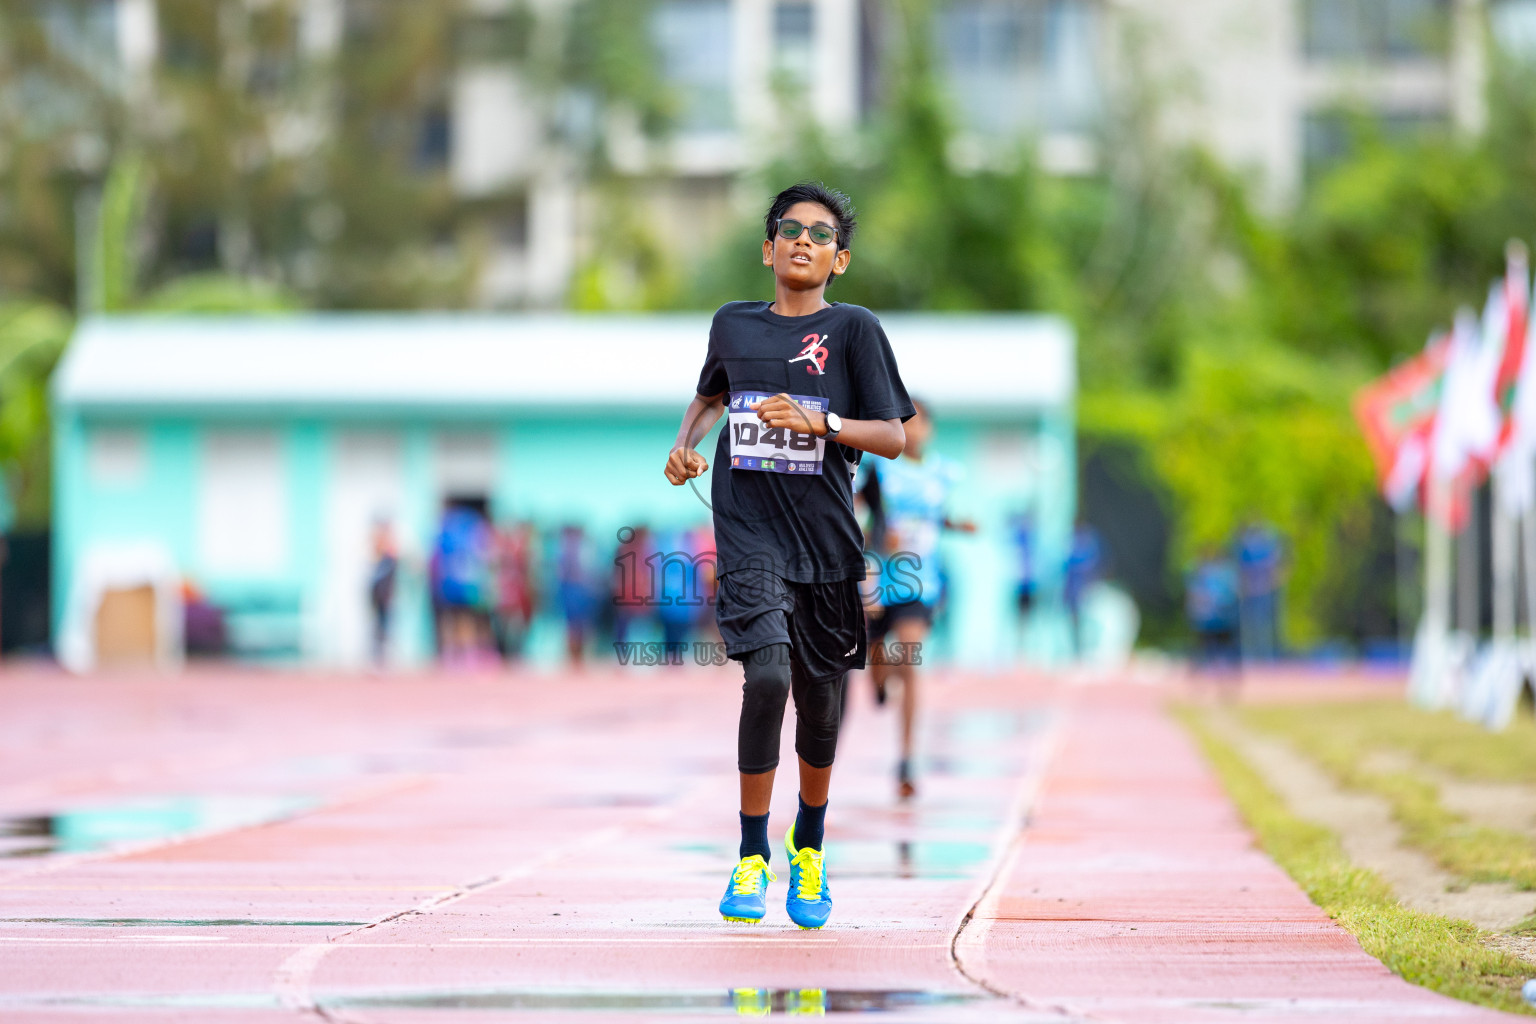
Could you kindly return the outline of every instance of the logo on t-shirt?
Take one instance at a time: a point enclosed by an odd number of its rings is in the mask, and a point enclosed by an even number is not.
[[[798,355],[788,360],[790,364],[803,361],[807,361],[806,371],[812,375],[824,375],[825,362],[830,353],[823,343],[827,337],[813,333],[803,339],[804,347]]]

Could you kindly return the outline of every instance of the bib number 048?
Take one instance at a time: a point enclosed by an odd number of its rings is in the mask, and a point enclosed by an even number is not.
[[[817,448],[817,439],[813,434],[799,432],[778,427],[762,428],[760,422],[745,421],[732,424],[733,430],[733,447],[752,447],[760,444],[793,451],[814,452]]]
[[[734,392],[729,396],[728,421],[731,467],[737,469],[800,475],[821,473],[826,440],[807,431],[797,431],[789,428],[765,426],[750,407],[770,395],[762,392]],[[825,399],[813,396],[790,396],[808,411],[825,412]]]

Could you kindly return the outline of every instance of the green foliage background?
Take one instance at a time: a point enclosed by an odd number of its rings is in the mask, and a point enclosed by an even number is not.
[[[1349,403],[1357,387],[1414,351],[1463,304],[1477,304],[1500,272],[1506,239],[1536,234],[1536,81],[1528,68],[1495,55],[1488,90],[1489,128],[1474,139],[1444,131],[1390,139],[1354,111],[1352,152],[1312,175],[1290,209],[1261,212],[1253,189],[1198,148],[1169,146],[1158,129],[1158,90],[1131,66],[1132,90],[1111,100],[1100,134],[1101,169],[1086,178],[1044,176],[1027,146],[996,156],[984,169],[959,169],[951,157],[955,126],[933,68],[928,1],[901,2],[888,103],[854,146],[801,124],[785,135],[806,139],[751,180],[762,199],[690,277],[663,263],[643,240],[594,252],[575,303],[592,308],[707,308],[732,298],[771,296],[771,280],[754,259],[762,231],[758,207],[789,181],[820,178],[855,196],[861,222],[849,274],[828,293],[834,298],[888,310],[1047,310],[1067,315],[1080,331],[1081,430],[1085,452],[1104,441],[1138,449],[1148,491],[1161,495],[1175,524],[1166,589],[1177,596],[1184,568],[1206,547],[1226,545],[1248,517],[1259,514],[1280,529],[1290,548],[1286,633],[1304,646],[1359,629],[1361,603],[1375,603],[1379,633],[1391,612],[1391,587],[1370,574],[1391,553],[1392,529]],[[1154,640],[1180,628],[1177,615],[1154,625]],[[797,96],[785,95],[786,123],[794,123]],[[631,282],[622,292],[603,292],[604,279]]]
[[[530,3],[493,18],[460,0],[352,2],[341,50],[327,61],[297,59],[295,0],[160,0],[163,54],[143,95],[59,53],[27,5],[0,6],[0,91],[32,101],[0,105],[0,462],[25,522],[47,518],[45,380],[62,345],[79,288],[95,287],[93,308],[183,310],[468,306],[494,220],[517,196],[456,197],[444,165],[422,156],[422,120],[445,105],[459,63],[491,57],[521,61],[546,125],[590,186],[585,217],[597,230],[567,297],[573,308],[704,309],[729,299],[772,294],[756,255],[765,200],[791,180],[822,178],[855,196],[861,220],[851,271],[831,296],[885,310],[1052,310],[1079,329],[1083,450],[1102,444],[1135,451],[1146,491],[1160,496],[1175,526],[1165,590],[1177,595],[1183,567],[1202,547],[1223,542],[1255,510],[1275,523],[1292,545],[1289,638],[1303,644],[1353,629],[1343,611],[1367,601],[1368,562],[1382,549],[1384,516],[1348,403],[1354,388],[1412,351],[1461,304],[1480,301],[1510,235],[1530,238],[1536,214],[1536,81],[1528,68],[1495,59],[1488,89],[1489,129],[1475,139],[1446,133],[1389,139],[1359,116],[1352,153],[1314,175],[1288,209],[1259,210],[1252,188],[1199,149],[1167,144],[1160,88],[1128,48],[1120,92],[1106,97],[1095,172],[1075,177],[1044,175],[1026,143],[960,161],[953,113],[935,72],[933,0],[895,0],[883,6],[893,47],[882,56],[880,105],[852,136],[827,136],[800,114],[805,96],[783,82],[777,156],[734,185],[740,220],[718,241],[654,227],[647,203],[658,182],[622,174],[608,162],[602,125],[618,114],[663,142],[680,107],[659,74],[646,29],[650,0],[577,0],[556,17]],[[78,197],[96,189],[102,197],[91,282],[76,282]],[[313,114],[330,128],[314,138],[293,131]],[[211,230],[217,251],[198,249]]]

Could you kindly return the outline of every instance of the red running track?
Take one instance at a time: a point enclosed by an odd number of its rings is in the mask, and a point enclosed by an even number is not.
[[[1185,736],[1162,713],[1157,692],[1127,687],[1067,690],[1035,677],[936,676],[926,690],[926,774],[920,799],[905,808],[892,799],[893,718],[856,693],[834,785],[827,848],[836,910],[827,930],[801,933],[783,916],[784,871],[762,926],[727,926],[714,911],[735,853],[735,680],[727,669],[572,676],[332,678],[202,671],[180,679],[77,679],[41,672],[0,675],[0,1021],[351,1021],[688,1019],[882,1010],[891,1018],[930,1021],[1484,1020],[1497,1017],[1403,983],[1366,955],[1258,851]],[[789,823],[795,794],[787,771],[775,800],[772,836]]]

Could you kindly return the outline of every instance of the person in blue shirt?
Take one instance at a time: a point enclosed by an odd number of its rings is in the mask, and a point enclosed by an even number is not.
[[[1020,617],[1028,616],[1032,611],[1035,603],[1037,584],[1035,565],[1035,540],[1036,534],[1033,516],[1027,512],[1021,512],[1010,521],[1017,558],[1015,565],[1015,575],[1016,581],[1015,594]]]
[[[376,667],[383,668],[386,664],[390,622],[399,571],[399,561],[392,524],[388,519],[376,519],[373,528],[373,559],[369,582],[369,602],[372,615],[372,657]]]
[[[875,593],[879,604],[870,607],[870,666],[878,703],[884,703],[887,681],[893,676],[901,683],[900,755],[897,768],[898,797],[905,800],[916,795],[912,758],[917,705],[917,661],[944,589],[937,542],[945,529],[975,532],[974,523],[951,521],[945,508],[959,475],[957,466],[928,450],[934,427],[925,403],[913,398],[916,415],[905,424],[906,446],[900,460],[872,459],[865,462],[862,493],[871,510],[872,547],[883,565]],[[887,647],[885,640],[894,634],[895,643]]]
[[[662,560],[658,566],[656,587],[658,594],[656,613],[662,629],[668,664],[681,665],[686,654],[689,636],[698,618],[699,606],[705,602],[703,575],[708,566],[697,561],[701,553],[697,548],[693,530],[677,529],[662,533],[658,547]]]
[[[1273,660],[1278,652],[1279,593],[1283,568],[1283,545],[1280,537],[1274,529],[1257,517],[1252,517],[1239,534],[1234,545],[1239,577],[1240,623],[1239,636],[1244,659]]]
[[[1098,532],[1084,520],[1079,520],[1074,529],[1069,554],[1065,565],[1063,595],[1070,620],[1074,655],[1080,657],[1085,653],[1081,611],[1083,597],[1088,587],[1100,578],[1103,568],[1103,548]]]
[[[1237,566],[1213,547],[1207,547],[1191,571],[1186,584],[1186,613],[1196,641],[1194,664],[1196,670],[1216,670],[1237,662],[1237,640],[1239,624],[1239,571]]]
[[[560,529],[556,558],[555,589],[557,601],[566,621],[567,654],[571,667],[578,668],[584,663],[587,640],[594,616],[596,599],[600,591],[595,590],[588,541],[583,527],[579,524],[567,524]]]
[[[473,666],[484,653],[488,631],[487,600],[490,595],[491,532],[483,512],[471,503],[450,500],[444,511],[433,553],[435,596],[442,618],[441,653],[444,663],[460,667]]]

